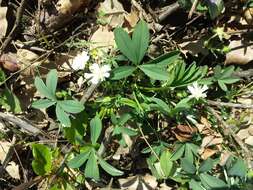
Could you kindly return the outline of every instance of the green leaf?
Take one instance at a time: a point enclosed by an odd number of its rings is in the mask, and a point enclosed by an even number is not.
[[[226,68],[225,68],[222,73],[221,77],[218,79],[222,79],[229,78],[231,76],[234,71],[234,66],[230,66]]]
[[[22,111],[21,107],[20,102],[16,95],[12,92],[6,87],[4,90],[2,96],[3,94],[4,103],[2,105],[5,109],[9,111],[9,110],[14,113],[18,113],[22,112]]]
[[[232,84],[239,81],[241,79],[237,78],[234,78],[233,77],[229,78],[220,79],[217,81],[221,81],[226,84]]]
[[[90,151],[86,152],[84,152],[79,154],[72,159],[68,162],[68,166],[71,168],[78,168],[84,164],[87,159],[88,159],[90,155]]]
[[[55,96],[47,87],[44,83],[42,79],[38,77],[36,77],[35,80],[35,85],[40,94],[44,96],[49,99],[56,100]]]
[[[179,59],[180,55],[180,51],[174,51],[170,52],[158,57],[155,59],[147,63],[148,64],[156,64],[160,66],[168,66],[168,65],[173,63],[174,62],[178,59]]]
[[[50,70],[50,71],[47,75],[46,81],[46,85],[49,91],[53,94],[55,94],[58,80],[57,72],[56,69],[52,69],[54,70]]]
[[[202,173],[210,171],[213,167],[214,165],[214,161],[210,158],[208,158],[208,159],[202,162],[198,170],[201,174]]]
[[[189,185],[190,189],[195,190],[207,190],[201,186],[201,182],[195,181],[194,179],[190,179],[192,180],[189,182]]]
[[[94,179],[94,180],[98,181],[100,178],[98,165],[97,161],[97,157],[95,152],[93,149],[92,152],[91,151],[90,156],[86,165],[85,170],[85,177]]]
[[[34,171],[37,175],[43,176],[47,174],[51,171],[52,165],[52,153],[48,147],[44,145],[40,144],[33,144],[32,147],[32,152],[34,159],[32,162],[32,167]]]
[[[113,75],[111,79],[113,80],[117,80],[128,77],[129,76],[136,70],[136,67],[130,66],[121,66],[119,67],[114,69],[112,72]]]
[[[90,122],[91,139],[93,145],[96,144],[97,141],[99,137],[102,130],[102,122],[97,114]]]
[[[214,176],[208,175],[210,174],[202,173],[201,172],[200,177],[201,181],[203,185],[207,188],[218,189],[226,189],[228,187],[226,183],[220,179]]]
[[[173,153],[171,157],[172,162],[173,161],[177,160],[182,157],[185,150],[185,144],[179,144],[176,148],[176,149]]]
[[[220,80],[218,80],[218,84],[219,86],[223,91],[227,91],[228,90],[226,85]]]
[[[168,75],[169,75],[165,68],[163,67],[161,67],[155,64],[145,64],[138,67],[148,76],[152,79],[157,80],[168,80]]]
[[[132,115],[128,113],[123,113],[125,114],[122,114],[118,120],[118,124],[119,126],[123,126],[126,122],[132,118]]]
[[[149,42],[149,30],[147,24],[147,23],[142,20],[141,20],[136,26],[133,33],[132,37],[132,41],[134,46],[136,56],[137,64],[141,62],[147,50]]]
[[[208,2],[207,6],[208,4],[208,8],[211,19],[214,19],[220,15],[224,7],[224,5],[223,0],[218,0],[214,1],[206,1]]]
[[[169,107],[167,103],[160,99],[158,98],[152,97],[148,99],[151,101],[153,101],[166,112],[169,113],[171,110],[171,108]]]
[[[84,108],[83,104],[75,100],[64,100],[60,101],[57,101],[57,105],[58,103],[62,109],[66,112],[71,113],[79,113],[84,110]]]
[[[171,175],[173,167],[173,162],[171,160],[171,153],[167,150],[163,151],[163,152],[160,158],[160,162],[161,168],[165,176],[167,177]]]
[[[56,114],[57,118],[60,122],[60,123],[66,127],[70,127],[71,126],[71,122],[69,116],[70,115],[66,113],[57,102],[56,107]]]
[[[40,99],[42,100],[38,100],[32,103],[32,107],[38,109],[42,109],[47,108],[55,104],[57,102],[47,99]]]
[[[231,176],[237,176],[243,178],[246,176],[247,172],[247,167],[243,159],[240,158],[239,157],[228,171],[228,175]]]
[[[116,44],[120,51],[131,61],[136,64],[138,63],[138,60],[135,53],[135,47],[134,47],[131,39],[127,32],[125,31],[121,28],[116,28],[114,31],[114,35]]]
[[[192,164],[194,163],[190,163],[192,162],[190,161],[186,158],[182,158],[181,161],[181,166],[183,170],[190,174],[195,174],[196,170],[196,167]]]
[[[115,168],[102,159],[100,157],[99,162],[100,166],[108,173],[113,176],[120,176],[124,174],[123,172]]]

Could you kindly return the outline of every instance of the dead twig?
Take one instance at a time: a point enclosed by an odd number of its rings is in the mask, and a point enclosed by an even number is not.
[[[199,0],[194,0],[194,1],[188,15],[188,19],[192,19],[191,18],[193,14],[196,9],[197,6],[199,2]]]
[[[37,128],[35,127],[31,124],[23,120],[16,116],[9,113],[1,113],[0,111],[0,118],[6,121],[8,121],[15,124],[28,133],[34,135],[36,135],[40,134],[41,131]]]
[[[16,14],[16,19],[13,27],[11,31],[8,35],[4,42],[3,43],[0,49],[1,49],[0,55],[2,55],[7,47],[11,41],[15,36],[17,32],[17,30],[19,26],[20,25],[24,10],[25,6],[26,0],[22,0]]]
[[[48,135],[48,134],[37,128],[27,121],[24,120],[16,116],[9,113],[1,113],[0,111],[0,118],[3,120],[13,123],[19,127],[27,133],[34,136],[41,135],[45,136],[50,139],[52,138]]]
[[[208,106],[208,108],[210,111],[216,118],[223,130],[225,136],[229,136],[230,135],[240,147],[244,153],[245,158],[247,161],[248,167],[251,168],[252,168],[251,164],[252,154],[242,140],[237,136],[236,135],[229,125],[222,119],[220,115],[216,113],[216,112],[212,107]]]
[[[209,100],[206,102],[210,105],[219,107],[222,106],[234,108],[247,109],[253,109],[253,105],[240,104],[236,103],[230,103],[217,101]]]
[[[180,6],[178,2],[176,2],[172,4],[168,6],[167,6],[165,11],[161,13],[160,14],[158,17],[158,22],[161,23],[163,21],[169,16],[173,13],[180,9]]]
[[[88,100],[95,90],[99,85],[99,83],[97,84],[92,84],[83,95],[80,101],[82,104],[86,103],[87,99]]]

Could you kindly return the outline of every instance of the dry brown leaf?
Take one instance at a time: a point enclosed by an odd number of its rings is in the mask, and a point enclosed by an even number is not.
[[[8,22],[6,18],[7,8],[8,7],[0,7],[0,24],[1,22],[0,27],[0,39],[4,37],[6,34],[8,26]]]
[[[231,155],[231,153],[227,151],[223,152],[222,151],[219,164],[222,166],[224,166],[226,163],[228,159]]]
[[[250,135],[248,129],[243,129],[239,130],[239,131],[236,135],[242,140],[243,140],[249,137]]]
[[[156,188],[158,184],[155,177],[148,174],[144,175],[146,176],[133,176],[126,178],[122,179],[124,178],[118,180],[120,185],[121,189],[136,190],[143,190],[156,189]]]
[[[5,168],[8,173],[12,178],[16,179],[20,179],[19,170],[19,166],[14,162],[13,161],[9,162],[9,164],[5,167],[7,168]]]
[[[14,72],[20,69],[20,66],[18,65],[16,55],[12,53],[6,53],[8,54],[3,54],[0,58],[0,63],[2,66],[2,67],[11,72]]]
[[[204,161],[205,160],[212,156],[218,152],[218,150],[209,148],[207,148],[203,149],[203,151],[201,153],[201,157]]]
[[[172,132],[180,142],[185,142],[191,140],[193,136],[197,131],[197,128],[186,125],[177,125],[176,127],[172,129]]]
[[[6,141],[0,141],[0,162],[3,163],[3,161],[4,161],[9,150],[11,146],[11,143]]]
[[[252,8],[248,8],[244,10],[243,16],[247,22],[249,24],[253,24],[253,8],[251,7]]]
[[[101,3],[98,9],[98,11],[104,14],[106,16],[102,16],[101,19],[106,22],[110,26],[113,28],[122,26],[124,22],[124,17],[125,11],[121,3],[117,0],[106,0],[102,3]]]
[[[76,12],[76,11],[83,6],[88,5],[89,1],[90,0],[59,0],[56,7],[57,11],[61,14],[72,14]]]
[[[248,145],[253,146],[253,136],[249,136],[249,137],[245,139],[245,143]]]
[[[111,32],[107,26],[100,26],[97,31],[93,34],[90,40],[92,43],[91,48],[102,48],[106,53],[108,49],[109,48],[114,47],[114,35],[112,31]]]
[[[243,43],[242,40],[234,40],[230,42],[229,47],[231,50],[230,52],[226,54],[226,57],[225,64],[236,64],[243,65],[247,64],[253,60],[253,46],[246,43]]]
[[[131,12],[125,15],[125,18],[128,23],[132,29],[138,22],[139,20],[139,12],[136,7],[135,8],[132,4],[131,11]]]

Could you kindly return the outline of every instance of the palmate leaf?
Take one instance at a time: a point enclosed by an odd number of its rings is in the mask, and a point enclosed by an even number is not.
[[[131,39],[127,32],[125,31],[121,28],[116,28],[114,31],[115,41],[117,46],[122,53],[131,61],[136,64],[138,63],[138,61],[135,52],[134,44],[133,44]]]
[[[61,106],[57,103],[56,106],[56,114],[57,118],[60,122],[60,123],[66,127],[67,127],[71,126],[71,122],[69,116],[70,115],[66,113]]]
[[[88,158],[89,158],[90,154],[91,151],[86,151],[88,152],[84,152],[77,155],[72,159],[68,162],[68,166],[71,168],[78,168],[84,164]]]
[[[83,104],[75,100],[64,100],[60,101],[57,101],[57,103],[65,112],[70,113],[79,113],[84,110],[84,108]]]
[[[54,95],[56,91],[57,84],[58,78],[56,69],[52,69],[47,75],[46,80],[46,85],[48,89],[51,93],[52,94]]]
[[[97,114],[90,122],[91,139],[93,145],[96,144],[97,141],[99,137],[102,130],[102,122]]]
[[[32,107],[38,109],[42,109],[47,108],[55,104],[57,102],[47,99],[40,99],[42,100],[38,100],[32,103]]]
[[[142,60],[147,50],[149,41],[149,30],[147,24],[143,21],[141,20],[136,26],[133,33],[132,40],[130,37],[126,31],[125,31],[121,28],[116,28],[114,31],[115,41],[120,51],[131,61],[135,64],[139,64]]]
[[[228,186],[225,182],[218,178],[205,173],[201,173],[200,176],[201,182],[205,188],[212,189],[226,189]]]
[[[97,157],[95,151],[94,152],[93,148],[91,152],[85,168],[85,177],[90,178],[91,178],[98,181],[100,178],[99,170],[97,161]]]
[[[194,163],[190,163],[192,162],[186,158],[182,158],[181,161],[181,166],[184,171],[190,174],[194,174],[196,171],[196,167],[192,164]]]
[[[130,66],[121,66],[117,68],[116,68],[112,71],[112,75],[113,75],[111,79],[113,80],[117,80],[128,77],[129,76],[136,70],[136,67]]]
[[[147,50],[149,42],[149,30],[147,24],[142,19],[136,26],[133,33],[132,39],[133,45],[135,49],[135,51],[137,63],[140,63],[142,60]]]
[[[157,64],[145,64],[138,67],[149,77],[154,80],[168,80],[168,75],[169,75],[165,68],[165,67],[158,66]]]
[[[123,172],[115,168],[111,165],[105,161],[101,158],[100,157],[99,162],[100,166],[108,173],[113,176],[120,176],[124,174]]]
[[[40,94],[44,96],[49,99],[56,100],[55,95],[50,91],[41,78],[37,77],[35,79],[35,85]]]
[[[171,153],[167,150],[163,151],[163,152],[160,159],[160,165],[162,170],[166,177],[170,176],[172,172],[173,167],[173,163],[171,159],[170,160],[171,156]]]

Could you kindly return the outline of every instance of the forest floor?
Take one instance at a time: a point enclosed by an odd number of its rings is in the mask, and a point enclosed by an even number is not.
[[[184,190],[253,189],[253,66],[253,0],[102,0],[98,1],[82,0],[0,0],[0,189],[25,190],[25,189],[52,190],[100,189],[107,190],[125,189],[136,190],[156,189],[167,190],[179,189]]]

